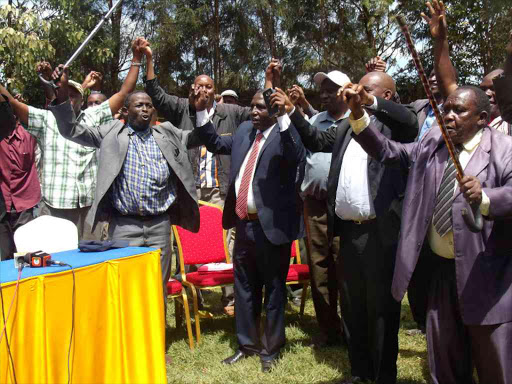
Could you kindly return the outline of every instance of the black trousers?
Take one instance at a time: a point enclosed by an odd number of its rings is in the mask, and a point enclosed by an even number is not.
[[[246,221],[238,220],[236,227],[236,234],[233,259],[235,284],[234,284],[236,308],[235,314],[236,326],[236,332],[240,350],[249,355],[258,354],[262,360],[270,360],[278,357],[280,350],[285,344],[285,331],[284,314],[287,297],[286,292],[286,278],[289,268],[291,248],[291,243],[275,245],[270,242],[265,235],[259,221]],[[263,286],[265,290],[264,303],[266,316],[263,333],[260,332],[260,324],[263,296]]]
[[[352,375],[381,383],[392,384],[396,382],[397,369],[396,362],[398,351],[398,333],[400,317],[400,303],[395,301],[391,294],[391,287],[396,251],[396,241],[390,241],[388,229],[383,229],[387,220],[376,220],[361,224],[343,220],[340,229],[340,254],[338,260],[341,270],[342,296],[342,323],[349,347],[349,355]]]
[[[4,260],[13,258],[16,248],[14,241],[14,233],[18,228],[34,219],[34,215],[33,214],[34,208],[29,208],[29,209],[19,212],[14,211],[6,213],[0,224],[0,260]]]
[[[429,366],[433,384],[473,384],[473,366],[477,371],[480,384],[512,384],[512,322],[492,325],[465,325],[462,320],[458,298],[455,265],[455,261],[432,255],[436,259],[434,263],[434,270],[430,284],[429,291],[427,323],[427,343]]]

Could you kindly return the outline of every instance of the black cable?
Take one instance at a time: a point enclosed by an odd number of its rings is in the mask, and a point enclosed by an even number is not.
[[[67,364],[68,372],[68,384],[71,384],[71,371],[70,364],[72,344],[73,337],[74,333],[75,321],[75,306],[76,292],[75,277],[75,273],[73,267],[70,265],[62,262],[58,265],[67,266],[71,269],[73,278],[72,301],[72,323],[70,337],[68,352],[68,360]]]
[[[8,351],[12,368],[14,383],[17,384],[17,381],[13,359],[8,338],[7,326],[5,314],[4,302],[2,288],[0,283],[0,296],[2,311],[2,315],[5,328],[5,334],[6,344]],[[22,265],[20,268],[20,272],[23,267]]]

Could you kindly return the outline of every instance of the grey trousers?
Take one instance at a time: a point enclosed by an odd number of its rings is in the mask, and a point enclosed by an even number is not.
[[[454,261],[437,256],[436,267],[430,285],[426,328],[429,364],[431,376],[434,384],[460,384],[473,383],[473,366],[476,367],[480,384],[512,384],[512,322],[493,325],[464,325],[461,316],[457,293]]]
[[[138,246],[158,248],[161,249],[161,262],[164,302],[166,302],[167,292],[166,284],[169,279],[171,270],[171,257],[170,238],[171,224],[168,214],[164,214],[157,216],[144,217],[140,216],[123,216],[113,214],[109,226],[109,239],[118,240],[128,240],[131,246]]]
[[[41,210],[41,215],[47,215],[68,220],[74,223],[77,227],[79,240],[101,240],[101,236],[102,226],[99,222],[94,232],[91,231],[91,227],[85,220],[88,213],[91,207],[87,207],[68,209],[64,209],[54,208],[46,204]]]

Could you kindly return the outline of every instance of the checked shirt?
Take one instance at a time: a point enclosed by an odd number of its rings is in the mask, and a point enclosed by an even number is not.
[[[92,206],[96,185],[98,162],[95,148],[83,146],[66,139],[60,135],[55,117],[49,110],[39,109],[29,106],[29,114],[27,131],[35,137],[41,149],[40,171],[43,201],[51,207],[61,209],[69,209]],[[98,106],[90,108],[82,112],[76,120],[90,126],[98,126],[113,120],[108,100]]]
[[[167,162],[153,136],[151,128],[141,132],[135,131],[127,125],[129,140],[127,154],[123,166],[113,185],[112,194],[112,202],[116,210],[125,215],[136,215],[145,216],[165,213],[174,201],[176,194],[170,167]]]

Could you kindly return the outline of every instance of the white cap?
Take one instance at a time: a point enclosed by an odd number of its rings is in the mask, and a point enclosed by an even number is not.
[[[221,96],[229,96],[233,97],[238,100],[238,96],[236,92],[232,90],[226,90],[221,93]]]
[[[319,87],[326,78],[330,79],[332,82],[340,86],[340,87],[345,85],[346,84],[351,82],[348,76],[345,74],[339,71],[332,71],[327,74],[323,72],[319,72],[315,74],[314,79],[315,84]]]
[[[81,85],[77,82],[70,79],[68,81],[68,86],[70,86],[76,89],[82,96],[83,98],[84,94],[84,91]]]

